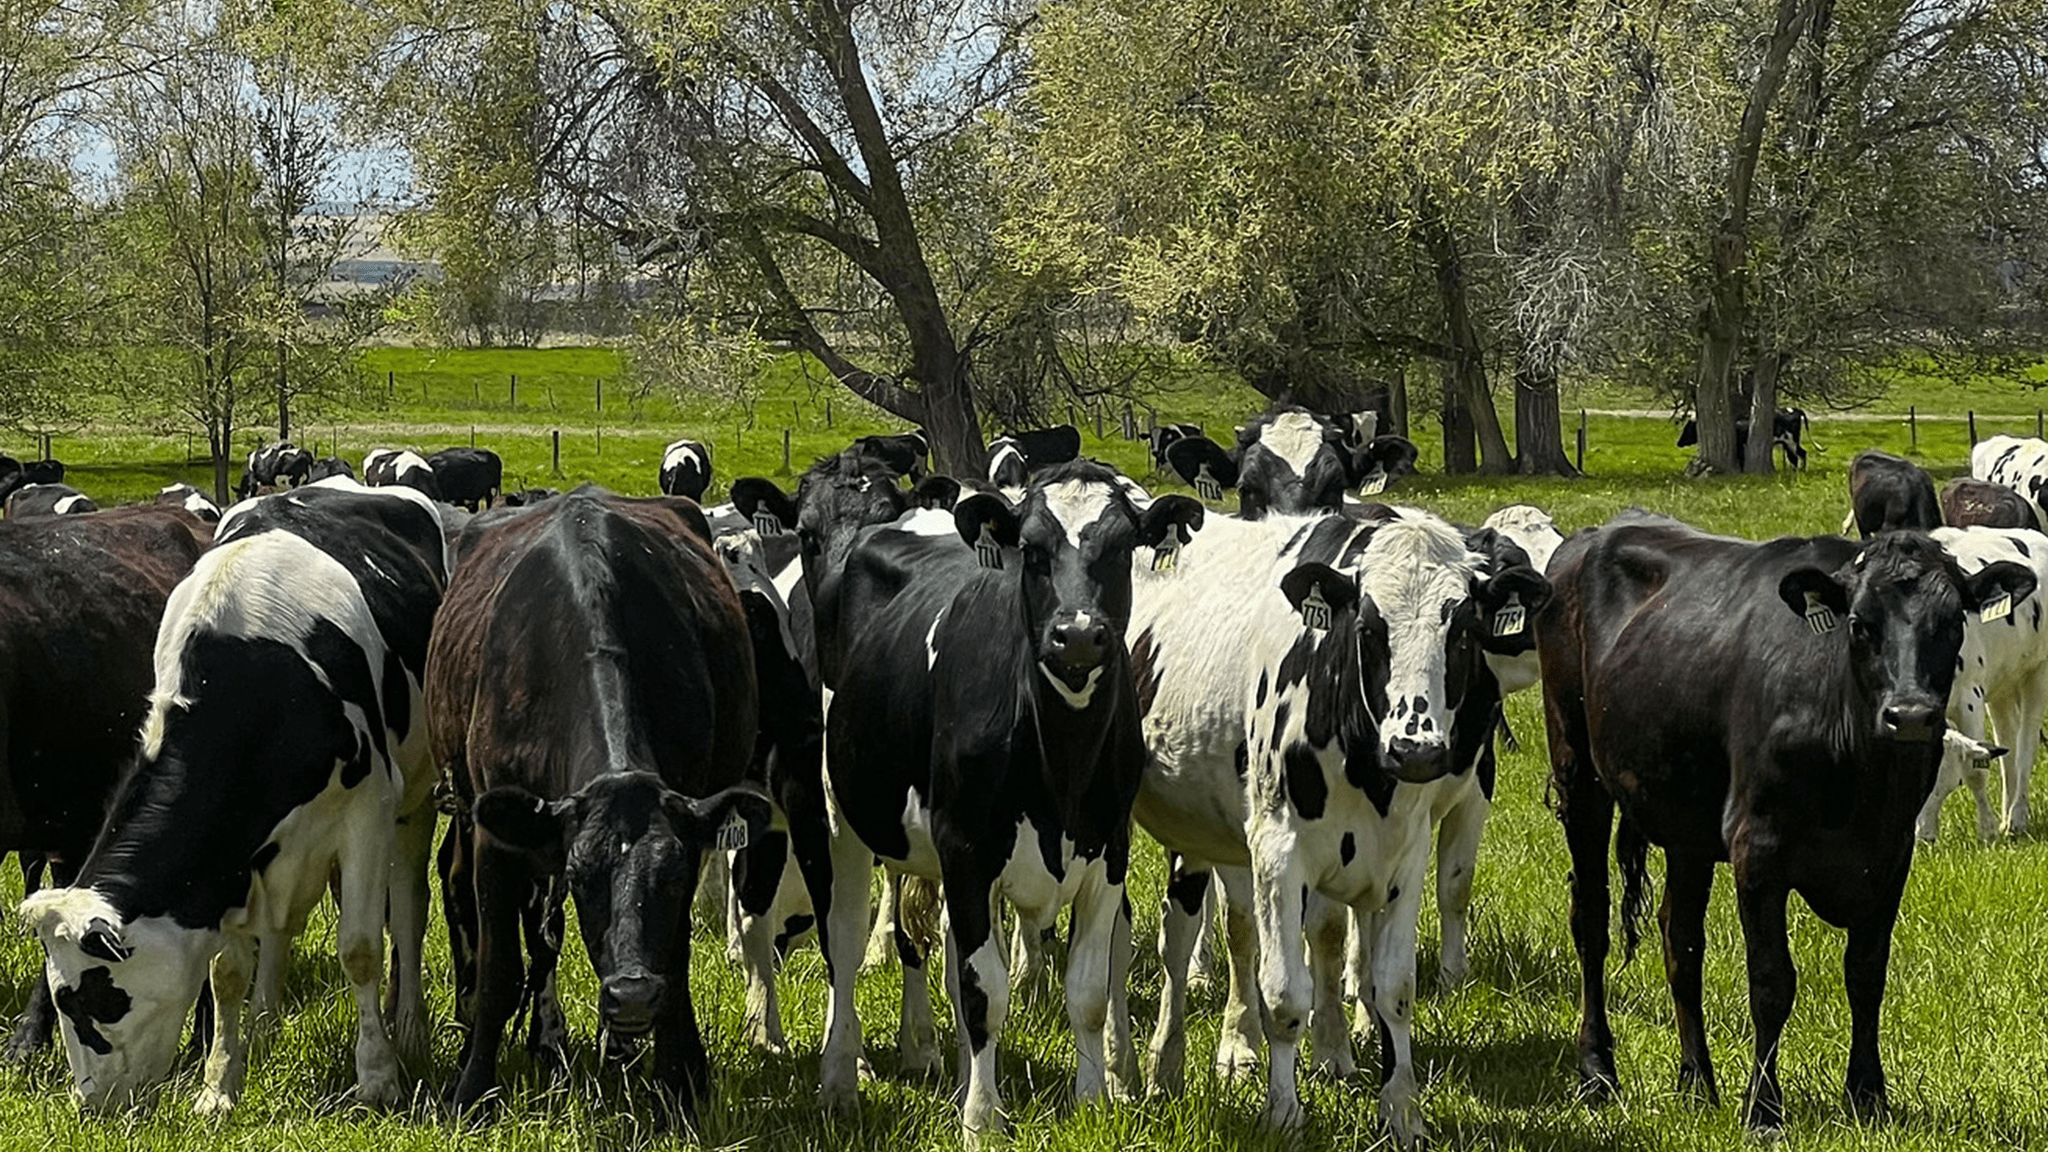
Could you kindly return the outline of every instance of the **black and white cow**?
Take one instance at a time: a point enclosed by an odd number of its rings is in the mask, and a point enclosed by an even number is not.
[[[413,492],[372,492],[343,480],[236,504],[221,520],[214,543],[170,596],[155,646],[156,687],[149,697],[138,758],[116,792],[104,827],[71,886],[37,892],[21,908],[42,939],[77,1098],[90,1109],[122,1108],[152,1096],[176,1054],[184,1015],[210,974],[215,1011],[214,1036],[197,1107],[204,1114],[231,1109],[242,1088],[246,1055],[240,1016],[261,945],[272,970],[340,867],[338,952],[358,1010],[355,1058],[358,1097],[373,1104],[393,1104],[403,1095],[398,1055],[379,1006],[387,909],[396,956],[395,1027],[400,1049],[423,1054],[428,1036],[419,964],[426,914],[425,872],[434,820],[420,686],[429,632],[448,566],[435,506]]]
[[[353,480],[358,479],[355,470],[346,460],[333,456],[316,459],[308,470],[306,482],[310,483],[338,476]]]
[[[435,453],[425,461],[439,491],[437,498],[465,508],[472,513],[495,504],[502,489],[503,464],[499,455],[490,450],[470,447],[451,447]]]
[[[1135,1073],[1125,1019],[1110,1011],[1111,989],[1124,979],[1124,879],[1128,862],[1130,806],[1144,761],[1124,632],[1130,609],[1130,555],[1201,524],[1201,506],[1185,497],[1165,497],[1139,513],[1107,466],[1077,460],[1038,471],[1019,507],[988,493],[965,498],[949,512],[928,511],[858,533],[839,587],[842,660],[858,659],[861,674],[840,677],[828,719],[828,771],[840,819],[833,845],[834,881],[826,939],[833,985],[821,1071],[821,1099],[831,1108],[854,1105],[860,1033],[853,996],[868,903],[870,861],[879,855],[892,870],[941,880],[950,925],[948,979],[962,1043],[963,1126],[970,1138],[1001,1127],[995,1053],[1008,1009],[1009,982],[993,901],[1003,895],[1034,925],[1046,925],[1063,905],[1074,904],[1066,1000],[1077,1048],[1076,1098],[1085,1101],[1103,1093],[1112,1068],[1127,1086]]]
[[[741,784],[755,740],[755,678],[747,622],[733,586],[710,549],[706,521],[688,500],[627,500],[587,486],[555,500],[478,523],[437,624],[428,668],[433,755],[454,781],[471,838],[457,871],[444,880],[449,906],[475,916],[475,1018],[452,1096],[456,1108],[467,1111],[495,1087],[503,1029],[530,999],[536,1055],[558,1071],[565,1068],[565,1027],[554,989],[565,895],[573,895],[584,940],[599,981],[599,1013],[609,1048],[652,1035],[655,1079],[666,1100],[690,1116],[710,1077],[689,991],[690,904],[704,852],[738,846],[767,831],[773,814],[766,796]],[[531,963],[520,963],[522,920]]]
[[[1613,851],[1621,864],[1625,936],[1634,950],[1650,844],[1664,848],[1666,883],[1660,923],[1677,1021],[1680,1087],[1713,1100],[1717,1095],[1702,1005],[1705,920],[1717,860],[1731,863],[1745,945],[1754,1049],[1743,1119],[1752,1130],[1778,1131],[1784,1123],[1776,1061],[1797,985],[1787,934],[1787,898],[1796,890],[1819,918],[1848,931],[1843,971],[1852,1020],[1845,1099],[1858,1113],[1882,1110],[1887,1094],[1877,1038],[1891,939],[1914,851],[1914,823],[1942,760],[1943,718],[1964,641],[1966,613],[2022,603],[2037,585],[2030,569],[1997,562],[1969,576],[1926,534],[1891,531],[1859,544],[1836,537],[1787,538],[1761,543],[1708,535],[1661,517],[1626,512],[1607,525],[1571,536],[1551,560],[1552,601],[1536,616],[1555,802],[1571,856],[1571,932],[1583,975],[1577,1063],[1581,1090],[1597,1100],[1618,1089],[1606,1003],[1605,962],[1609,946],[1609,842],[1617,806],[1622,816]]]
[[[1013,503],[1021,502],[1024,491],[1029,482],[1031,468],[1020,442],[1006,435],[992,441],[989,447],[987,467],[987,480],[996,490]]]
[[[922,430],[892,435],[861,437],[852,446],[853,450],[909,478],[913,484],[921,482],[927,474],[927,463],[930,453],[929,439]]]
[[[92,846],[119,774],[129,764],[154,673],[152,654],[166,599],[198,558],[209,530],[181,513],[147,506],[112,510],[96,516],[50,518],[0,524],[0,679],[0,850],[40,854],[54,883],[69,884]],[[56,1019],[49,984],[38,979],[30,990],[29,1005],[5,1045],[4,1060],[18,1063],[47,1043]]]
[[[1777,408],[1774,413],[1772,429],[1773,447],[1784,453],[1788,467],[1797,470],[1805,470],[1808,456],[1801,437],[1811,427],[1807,415],[1801,408]],[[1735,423],[1736,453],[1738,460],[1745,456],[1751,422],[1746,418],[1738,418]],[[1677,447],[1691,447],[1698,443],[1697,418],[1687,418],[1677,441]]]
[[[1226,1076],[1248,1070],[1262,1036],[1270,1047],[1267,1116],[1278,1124],[1300,1121],[1294,1062],[1304,1029],[1313,1023],[1316,1061],[1343,1075],[1352,1070],[1340,975],[1347,906],[1373,914],[1363,991],[1383,1039],[1381,1118],[1404,1145],[1422,1136],[1410,1046],[1417,922],[1433,831],[1443,825],[1438,888],[1444,910],[1446,966],[1463,969],[1463,915],[1491,787],[1491,738],[1500,692],[1485,660],[1509,603],[1524,611],[1505,638],[1519,640],[1546,587],[1520,550],[1490,530],[1469,534],[1420,511],[1369,505],[1356,514],[1215,521],[1172,562],[1141,553],[1134,582],[1133,655],[1150,763],[1135,811],[1143,827],[1184,858],[1170,884],[1161,933],[1168,984],[1153,1042],[1155,1084],[1177,1089],[1184,1057],[1185,968],[1208,870],[1223,879],[1233,922],[1242,919],[1246,868],[1256,932],[1231,928],[1232,989],[1216,1063]],[[1307,929],[1315,979],[1301,957]]]
[[[182,508],[200,520],[209,523],[217,523],[221,516],[221,509],[193,485],[180,483],[164,486],[159,492],[154,502],[158,506]]]
[[[686,497],[693,500],[700,500],[711,484],[713,473],[709,446],[693,440],[681,439],[667,445],[664,451],[658,477],[659,490],[665,495]]]
[[[1005,432],[999,439],[1011,441],[1017,445],[1032,471],[1076,460],[1080,455],[1082,441],[1080,431],[1073,424],[1061,424],[1044,428]]]
[[[1148,434],[1149,449],[1156,471],[1165,471],[1170,468],[1167,452],[1172,444],[1184,438],[1203,436],[1203,430],[1199,424],[1185,423],[1166,423],[1157,425]]]
[[[256,495],[259,489],[298,485],[306,482],[314,459],[310,452],[287,441],[280,440],[251,451],[247,457],[245,470],[235,490],[238,498],[245,499]]]
[[[31,483],[18,488],[6,498],[5,509],[7,518],[12,519],[82,514],[98,511],[98,505],[87,496],[75,488],[61,483]]]
[[[1241,518],[1256,519],[1271,511],[1298,514],[1343,507],[1347,489],[1357,488],[1366,495],[1377,493],[1413,470],[1418,451],[1412,443],[1398,436],[1378,436],[1356,451],[1346,448],[1344,431],[1327,419],[1301,408],[1284,406],[1268,411],[1239,432],[1236,448],[1228,453],[1206,437],[1186,437],[1168,447],[1168,459],[1175,472],[1205,500],[1221,500],[1224,489],[1238,488]]]
[[[500,503],[505,506],[516,507],[530,506],[561,495],[561,490],[550,488],[528,488],[516,492],[504,493]]]
[[[1903,530],[1926,532],[1942,526],[1941,512],[1931,477],[1915,463],[1876,449],[1868,449],[1853,459],[1849,476],[1851,511],[1844,525],[1844,535],[1853,526],[1864,540],[1880,532]]]
[[[437,501],[444,497],[432,467],[419,454],[406,450],[383,449],[379,448],[365,455],[361,482],[370,487],[402,486],[411,488]]]
[[[2041,528],[2040,514],[2032,502],[2007,485],[1966,477],[1954,477],[1943,486],[1939,499],[1943,524],[1950,527]]]
[[[1970,454],[1970,477],[2003,485],[2016,491],[2030,502],[2042,524],[2048,524],[2048,466],[2048,441],[1998,434],[1976,444]]]

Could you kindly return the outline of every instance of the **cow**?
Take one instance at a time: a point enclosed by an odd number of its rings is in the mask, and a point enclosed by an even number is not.
[[[996,490],[1013,504],[1021,502],[1026,487],[1030,481],[1031,466],[1020,442],[1009,436],[1003,436],[992,441],[989,447],[987,467],[987,480]]]
[[[289,487],[307,482],[314,460],[312,453],[285,439],[251,450],[247,458],[245,469],[235,490],[238,499],[247,499],[256,495],[259,489]]]
[[[2048,524],[2048,495],[2044,495],[2044,488],[2048,488],[2048,441],[1998,434],[1976,444],[1970,452],[1970,477],[2001,484],[2016,491],[2030,503],[2042,524]]]
[[[1848,480],[1852,510],[1843,527],[1845,536],[1852,525],[1864,540],[1880,532],[1903,530],[1926,532],[1942,526],[1941,511],[1930,476],[1915,463],[1876,449],[1867,449],[1853,459]]]
[[[353,480],[357,479],[355,469],[345,460],[334,455],[314,460],[307,473],[306,482],[311,483],[337,476]]]
[[[1944,733],[1942,758],[1937,772],[1935,786],[1923,811],[1918,831],[1923,842],[1932,842],[1937,837],[1940,802],[1947,796],[1967,784],[1977,800],[1979,837],[1988,840],[1998,835],[1998,826],[1987,796],[1989,770],[1995,762],[2009,754],[2009,750],[1968,736],[1954,727],[1948,727]]]
[[[1808,456],[1801,437],[1810,427],[1810,421],[1802,409],[1794,407],[1775,409],[1772,424],[1773,448],[1784,452],[1788,468],[1805,470]],[[1745,457],[1751,422],[1746,417],[1735,420],[1736,455],[1739,461]],[[1697,418],[1687,418],[1676,443],[1678,447],[1691,447],[1698,443]]]
[[[52,458],[26,462],[21,469],[22,482],[26,484],[60,484],[64,482],[67,471],[66,465],[61,461]]]
[[[10,519],[70,515],[97,512],[99,506],[87,496],[71,486],[59,483],[31,483],[15,489],[6,499],[5,507],[6,517]]]
[[[503,463],[499,455],[490,450],[470,447],[451,447],[435,453],[425,461],[439,491],[437,498],[462,507],[473,513],[495,504],[502,488]]]
[[[1301,408],[1282,405],[1269,411],[1239,431],[1236,450],[1228,452],[1206,437],[1188,437],[1168,446],[1168,459],[1175,472],[1205,500],[1220,500],[1224,490],[1235,487],[1239,493],[1239,517],[1254,520],[1272,511],[1296,514],[1342,508],[1347,489],[1358,488],[1367,496],[1379,492],[1413,470],[1418,451],[1412,443],[1398,436],[1379,436],[1355,451],[1346,447],[1344,432],[1329,420]]]
[[[2028,499],[2006,485],[1967,477],[1955,477],[1943,486],[1939,498],[1942,521],[1948,527],[2041,528],[2040,514]]]
[[[1185,423],[1164,423],[1151,428],[1147,438],[1155,472],[1164,472],[1171,468],[1166,451],[1174,442],[1186,438],[1203,436],[1203,430],[1199,424]]]
[[[2011,835],[2024,834],[2029,818],[2028,792],[2043,723],[2048,720],[2048,632],[2044,632],[2042,597],[2036,596],[2020,608],[1966,621],[1960,666],[1949,698],[1947,714],[1950,724],[1972,739],[1984,740],[1989,719],[2000,742],[2012,748],[2004,760],[2002,812],[1995,816],[1978,774],[1969,779],[1976,797],[1979,834],[1987,840],[1997,835],[2001,822]],[[2039,583],[2048,586],[2048,537],[2031,529],[1941,528],[1930,534],[1968,575],[2000,561],[2030,569]],[[1940,805],[1954,788],[1938,785],[1923,807],[1918,829],[1923,841],[1936,838]]]
[[[294,491],[239,503],[222,517],[214,544],[170,595],[155,644],[155,672],[135,759],[114,794],[104,825],[71,885],[40,890],[21,904],[48,955],[47,977],[60,1014],[74,1097],[92,1110],[120,1109],[152,1097],[175,1057],[183,1014],[210,975],[214,1009],[212,1048],[195,1108],[203,1115],[230,1111],[240,1095],[247,1057],[239,1015],[252,978],[267,984],[339,864],[339,955],[358,1010],[355,1061],[357,1098],[373,1105],[394,1105],[403,1095],[397,1049],[421,1055],[428,1039],[419,959],[426,916],[425,868],[434,826],[421,690],[428,636],[448,568],[436,506],[412,491],[372,491],[332,478]],[[379,1006],[387,907],[396,966],[394,1045]]]
[[[1073,424],[1061,424],[1045,428],[1004,432],[999,439],[1015,442],[1032,471],[1078,459],[1081,451],[1081,434]]]
[[[1123,981],[1124,951],[1111,938],[1128,927],[1122,895],[1129,850],[1129,813],[1144,761],[1124,629],[1130,610],[1131,552],[1200,527],[1202,506],[1186,497],[1165,497],[1139,513],[1106,465],[1074,460],[1037,471],[1019,506],[987,493],[859,533],[838,580],[839,651],[858,655],[862,674],[839,678],[829,714],[827,770],[839,814],[832,846],[833,885],[825,937],[832,987],[821,1073],[821,1099],[830,1108],[854,1105],[860,1030],[852,993],[863,941],[871,861],[879,855],[892,870],[941,881],[950,925],[947,975],[962,1043],[964,1133],[972,1140],[1001,1126],[995,1055],[1009,1005],[1009,978],[992,914],[1000,892],[1034,925],[1045,925],[1067,902],[1074,905],[1066,998],[1077,1049],[1076,1099],[1100,1096],[1112,1067],[1126,1085],[1134,1075],[1126,1019],[1110,1011],[1111,989]]]
[[[361,482],[370,487],[402,486],[409,487],[438,502],[444,497],[434,471],[424,458],[409,450],[375,449],[365,455]]]
[[[700,500],[710,485],[713,475],[709,446],[693,440],[681,439],[666,445],[658,475],[659,490],[665,495],[686,497],[692,500]]]
[[[929,439],[922,430],[893,435],[860,437],[852,446],[855,451],[909,478],[913,485],[924,480],[928,470],[926,466],[930,451]]]
[[[221,509],[196,488],[190,484],[177,483],[161,488],[154,502],[157,506],[182,508],[199,520],[210,524],[218,522],[221,516]]]
[[[503,506],[516,507],[530,506],[561,495],[561,490],[550,488],[529,488],[515,492],[505,493],[500,502]]]
[[[1185,972],[1209,871],[1224,881],[1233,987],[1215,1062],[1225,1076],[1248,1070],[1261,1039],[1269,1046],[1266,1118],[1284,1126],[1300,1122],[1294,1063],[1304,1028],[1313,1026],[1316,1060],[1342,1076],[1352,1070],[1339,975],[1347,906],[1374,914],[1363,994],[1382,1037],[1381,1119],[1405,1147],[1422,1136],[1410,1047],[1417,922],[1433,829],[1444,826],[1438,884],[1445,925],[1444,963],[1453,980],[1464,976],[1463,915],[1491,788],[1491,734],[1500,696],[1483,656],[1501,640],[1525,641],[1527,613],[1541,604],[1545,585],[1520,549],[1490,529],[1468,532],[1417,510],[1371,505],[1347,514],[1217,521],[1170,561],[1140,553],[1134,578],[1133,659],[1150,763],[1134,810],[1142,826],[1181,855],[1162,915],[1162,957],[1168,980],[1152,1042],[1154,1086],[1176,1091],[1184,1058]],[[1494,624],[1511,603],[1522,612],[1511,634],[1495,638]],[[1303,929],[1310,932],[1315,996],[1301,958]],[[1240,926],[1249,902],[1256,932]]]
[[[181,511],[145,506],[115,509],[95,516],[36,519],[0,524],[0,674],[0,850],[39,854],[54,884],[69,885],[91,848],[120,773],[130,760],[154,675],[152,656],[157,630],[172,589],[196,562],[211,529]],[[48,1042],[57,1017],[48,982],[38,979],[0,1057],[11,1063],[24,1060]]]
[[[1845,1098],[1857,1113],[1884,1109],[1887,1093],[1877,1039],[1891,937],[1912,858],[1915,819],[1936,778],[1945,709],[1965,637],[1965,614],[2024,600],[2037,584],[2030,569],[1998,562],[1968,576],[1928,535],[1891,531],[1859,544],[1836,537],[1786,538],[1763,543],[1712,536],[1665,518],[1625,512],[1605,526],[1576,533],[1554,555],[1548,572],[1555,595],[1536,617],[1552,767],[1551,790],[1571,857],[1571,933],[1583,973],[1577,1069],[1582,1093],[1597,1101],[1618,1091],[1606,1005],[1605,962],[1609,944],[1608,845],[1616,807],[1622,815],[1614,849],[1624,879],[1623,922],[1631,954],[1638,936],[1649,845],[1664,848],[1667,877],[1660,923],[1679,1032],[1679,1084],[1712,1102],[1717,1097],[1701,1003],[1706,911],[1717,860],[1731,863],[1745,942],[1755,1055],[1742,1116],[1752,1131],[1781,1132],[1784,1114],[1776,1060],[1797,983],[1786,935],[1787,899],[1796,890],[1820,919],[1848,931],[1844,968],[1852,1025]]]
[[[565,1069],[564,1026],[554,991],[563,899],[570,894],[599,984],[599,1014],[610,1051],[651,1034],[654,1076],[665,1107],[691,1117],[708,1086],[708,1068],[691,1000],[689,908],[703,854],[714,847],[738,847],[768,830],[773,816],[768,797],[742,783],[755,737],[756,682],[746,619],[731,582],[709,548],[708,527],[694,503],[682,500],[627,500],[587,485],[558,499],[479,523],[438,620],[429,658],[429,717],[434,759],[453,780],[471,842],[462,870],[446,878],[444,892],[468,891],[476,935],[474,1018],[451,1103],[467,1112],[495,1087],[503,1028],[530,998],[535,1053],[555,1070]],[[520,963],[522,918],[530,960]]]
[[[16,488],[27,482],[23,472],[22,461],[0,452],[0,501],[4,501],[6,497]]]

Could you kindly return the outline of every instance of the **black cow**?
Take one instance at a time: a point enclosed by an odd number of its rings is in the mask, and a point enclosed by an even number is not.
[[[452,1100],[460,1110],[472,1107],[497,1084],[497,1055],[506,1023],[531,1000],[535,1052],[562,1069],[564,1028],[553,990],[565,892],[574,895],[585,943],[600,983],[599,1015],[612,1046],[653,1033],[655,1077],[667,1102],[690,1114],[708,1085],[708,1068],[690,996],[688,910],[705,850],[739,846],[768,830],[773,811],[765,795],[740,784],[754,743],[756,687],[747,621],[731,582],[709,548],[707,524],[693,502],[626,500],[587,486],[560,498],[479,524],[439,617],[429,662],[429,707],[434,757],[452,777],[472,840],[460,871],[444,879],[444,897],[464,889],[472,894],[477,965],[475,1015]],[[531,963],[520,963],[522,917]]]
[[[665,448],[658,476],[658,488],[663,494],[700,500],[710,485],[713,474],[709,446],[693,440],[683,439],[671,443]]]
[[[36,482],[17,487],[6,499],[5,510],[8,519],[68,515],[97,512],[97,504],[77,489],[64,484]]]
[[[501,458],[492,450],[469,447],[451,447],[432,454],[426,461],[439,491],[438,499],[463,507],[473,513],[496,502],[502,487],[503,466]]]
[[[245,470],[235,489],[238,498],[246,499],[257,494],[259,489],[299,485],[307,481],[314,459],[311,452],[288,441],[281,440],[251,451],[247,458]]]
[[[1239,491],[1240,517],[1257,520],[1269,511],[1305,513],[1320,509],[1335,510],[1343,506],[1347,489],[1355,487],[1368,496],[1379,492],[1412,471],[1419,453],[1414,444],[1398,436],[1377,436],[1355,452],[1346,446],[1345,431],[1332,421],[1300,407],[1283,405],[1268,411],[1239,431],[1236,448],[1228,452],[1206,437],[1183,438],[1167,448],[1168,460],[1176,473],[1205,499],[1221,500],[1223,490],[1234,487]]]
[[[1915,817],[1934,784],[1943,749],[1944,715],[1964,637],[1964,615],[2034,591],[2032,571],[2005,561],[1966,577],[1936,542],[1919,533],[1893,531],[1859,544],[1836,537],[1787,538],[1761,544],[1704,534],[1664,518],[1626,513],[1603,528],[1580,532],[1560,547],[1548,567],[1554,595],[1536,621],[1557,809],[1571,854],[1571,929],[1583,975],[1578,1060],[1582,1089],[1597,1098],[1617,1089],[1604,986],[1609,914],[1607,847],[1615,806],[1622,812],[1615,850],[1624,877],[1623,918],[1633,952],[1649,844],[1664,847],[1667,879],[1660,919],[1680,1041],[1679,1083],[1713,1101],[1717,1095],[1701,1005],[1706,911],[1717,860],[1731,863],[1745,940],[1755,1052],[1744,1116],[1754,1130],[1783,1126],[1776,1058],[1797,982],[1786,937],[1787,898],[1796,890],[1821,919],[1848,930],[1845,975],[1852,1023],[1846,1098],[1859,1113],[1886,1104],[1877,1032],[1891,937],[1913,854]]]
[[[55,885],[69,885],[91,847],[119,773],[130,761],[154,676],[153,651],[166,599],[198,558],[211,529],[182,512],[147,506],[117,509],[92,517],[64,517],[0,524],[0,849],[41,855]],[[29,1004],[3,1050],[8,1063],[23,1060],[47,1043],[56,1019],[48,982],[38,977],[31,986]]]
[[[312,464],[307,473],[305,482],[311,483],[337,476],[353,480],[358,479],[355,470],[346,460],[331,456],[317,459]]]
[[[8,456],[0,455],[0,502],[4,500],[21,487],[37,484],[55,485],[63,483],[66,465],[59,461],[48,459],[25,463]]]
[[[27,482],[23,472],[22,461],[0,452],[0,502],[16,488]]]
[[[1801,471],[1806,467],[1808,456],[1801,437],[1811,425],[1806,414],[1801,408],[1776,408],[1773,419],[1773,439],[1775,448],[1784,452],[1788,467]],[[1697,418],[1688,418],[1683,426],[1677,443],[1677,447],[1689,447],[1698,444]],[[1737,418],[1736,423],[1736,455],[1739,460],[1745,457],[1750,421],[1746,418]]]
[[[441,487],[433,469],[422,457],[411,451],[379,448],[365,455],[361,482],[370,487],[399,486],[409,487],[437,501],[443,499]]]
[[[1203,436],[1200,424],[1182,423],[1159,424],[1148,433],[1148,440],[1155,471],[1166,471],[1170,466],[1167,451],[1173,443],[1186,438]]]
[[[1073,424],[1061,424],[1047,428],[1005,432],[999,439],[1014,442],[1022,453],[1029,469],[1035,473],[1039,469],[1079,459],[1081,448],[1081,434]]]
[[[2041,526],[2035,507],[2025,496],[2003,484],[1966,477],[1955,477],[1941,489],[1939,500],[1943,522],[1950,527],[1980,526],[2039,530]]]
[[[853,450],[909,478],[913,484],[923,481],[927,473],[927,463],[930,453],[929,438],[920,430],[894,435],[861,437],[853,443]]]
[[[516,507],[530,506],[561,495],[561,490],[550,488],[529,488],[517,492],[505,493],[500,502],[503,506]]]
[[[970,1136],[1001,1125],[995,1049],[1007,1014],[1009,979],[991,903],[1000,892],[1032,923],[1046,924],[1065,902],[1075,905],[1066,992],[1077,1048],[1076,1098],[1085,1101],[1104,1091],[1110,1062],[1121,1076],[1133,1075],[1127,1021],[1109,1014],[1110,987],[1123,976],[1111,939],[1123,912],[1131,807],[1145,759],[1124,631],[1131,609],[1131,554],[1201,524],[1202,506],[1186,497],[1164,497],[1140,513],[1110,467],[1077,460],[1038,471],[1019,506],[987,493],[859,533],[841,579],[838,625],[842,653],[857,653],[861,673],[840,679],[828,719],[828,770],[843,822],[833,844],[834,885],[826,941],[833,986],[821,1072],[821,1099],[830,1108],[854,1103],[859,1030],[852,991],[864,934],[870,861],[879,855],[891,868],[941,880],[951,926],[949,974],[967,1071],[962,1123]]]
[[[1880,532],[1900,530],[1929,531],[1942,525],[1941,511],[1930,476],[1914,462],[1871,448],[1853,459],[1848,481],[1852,508],[1849,518],[1864,539]]]

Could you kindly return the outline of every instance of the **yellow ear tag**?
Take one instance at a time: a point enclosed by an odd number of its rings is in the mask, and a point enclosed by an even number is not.
[[[2009,616],[2013,607],[2011,593],[2001,593],[1999,597],[1983,608],[1980,614],[1980,621],[1987,623]]]
[[[995,523],[991,521],[983,524],[981,532],[974,546],[979,566],[985,569],[1000,571],[1003,567],[1002,560],[1001,547],[994,535]]]
[[[1837,627],[1837,617],[1831,609],[1820,601],[1818,593],[1809,591],[1804,593],[1807,603],[1804,618],[1811,633],[1816,636],[1828,634]]]

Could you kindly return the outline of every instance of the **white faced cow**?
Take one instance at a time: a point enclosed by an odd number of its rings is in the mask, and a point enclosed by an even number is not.
[[[420,492],[433,500],[441,500],[443,496],[432,466],[423,458],[412,451],[379,448],[365,455],[361,482],[372,487],[405,486]]]
[[[709,446],[693,440],[681,439],[666,445],[658,477],[660,491],[666,495],[687,497],[699,501],[710,485],[713,474]]]
[[[409,490],[375,494],[346,481],[333,481],[238,504],[222,520],[214,544],[170,597],[155,647],[156,685],[142,729],[140,757],[115,796],[106,824],[72,886],[37,892],[21,908],[43,941],[77,1099],[92,1109],[118,1108],[147,1099],[171,1068],[187,1010],[210,974],[216,1029],[197,1108],[204,1114],[232,1109],[242,1086],[245,1056],[239,1018],[261,938],[266,950],[300,930],[338,863],[341,878],[340,961],[355,993],[357,1093],[371,1104],[394,1104],[402,1094],[397,1053],[378,1009],[387,907],[398,963],[396,1030],[404,1048],[424,1051],[427,1031],[419,963],[426,913],[425,868],[434,822],[420,688],[429,630],[448,572],[441,527],[434,505]]]
[[[1412,471],[1418,452],[1412,443],[1398,436],[1383,436],[1355,445],[1347,440],[1347,429],[1324,417],[1293,406],[1281,406],[1264,414],[1239,431],[1236,449],[1228,452],[1202,435],[1184,437],[1167,446],[1166,455],[1175,472],[1206,500],[1221,500],[1223,489],[1238,488],[1241,518],[1256,519],[1270,512],[1304,514],[1317,509],[1336,510],[1344,505],[1347,489],[1356,488],[1369,497]]]

